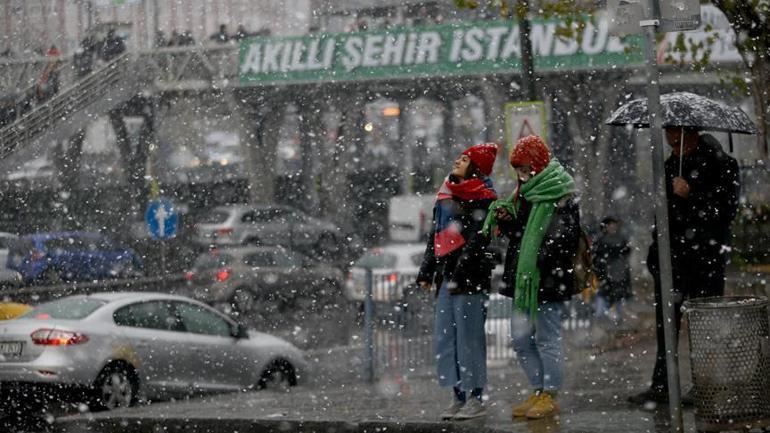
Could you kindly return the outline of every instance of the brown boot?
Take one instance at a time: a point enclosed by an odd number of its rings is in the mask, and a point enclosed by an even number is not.
[[[540,419],[560,413],[560,409],[559,405],[551,395],[547,393],[542,393],[531,408],[526,413],[526,417],[529,419]]]
[[[540,394],[533,394],[523,402],[519,404],[512,407],[512,418],[526,417],[527,413],[530,409],[533,406],[540,396]]]

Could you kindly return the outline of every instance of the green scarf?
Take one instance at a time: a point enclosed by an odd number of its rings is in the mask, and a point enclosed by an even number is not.
[[[529,311],[533,318],[536,314],[538,304],[537,297],[540,284],[540,274],[537,264],[538,252],[549,227],[555,207],[555,203],[565,196],[574,193],[576,189],[574,181],[559,162],[552,158],[548,166],[541,172],[519,186],[519,194],[532,205],[521,242],[516,272],[516,288],[515,303],[516,307],[523,311]],[[516,215],[520,207],[520,201],[516,199],[516,191],[508,199],[498,200],[491,204],[482,230],[485,235],[489,235],[493,227],[497,225],[496,209],[504,207],[512,216]]]

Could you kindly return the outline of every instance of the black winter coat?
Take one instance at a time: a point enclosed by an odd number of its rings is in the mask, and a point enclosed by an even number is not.
[[[488,208],[492,201],[488,199],[463,201],[455,197],[454,201],[457,209],[455,220],[462,228],[461,233],[466,242],[462,247],[443,257],[436,257],[434,248],[435,222],[436,207],[434,209],[433,228],[428,238],[426,249],[416,282],[430,282],[436,286],[436,294],[444,281],[450,283],[450,294],[470,294],[485,293],[490,290],[491,282],[491,272],[494,265],[492,260],[487,254],[487,247],[490,241],[489,237],[482,234],[481,230],[487,214]]]
[[[712,135],[704,134],[699,138],[698,146],[692,154],[684,156],[682,164],[682,176],[690,185],[690,193],[686,199],[673,194],[673,179],[679,175],[679,157],[673,154],[665,161],[665,177],[668,207],[671,245],[672,263],[674,273],[719,267],[723,267],[726,259],[723,245],[729,245],[731,224],[737,213],[740,190],[739,168],[736,160],[723,151],[718,141]],[[653,231],[653,241],[648,256],[648,266],[653,274],[657,274],[657,236]]]
[[[574,286],[573,265],[573,260],[577,251],[580,235],[580,225],[579,206],[573,198],[567,198],[555,203],[556,208],[552,217],[549,227],[538,252],[537,265],[540,271],[541,280],[538,298],[538,303],[564,301],[571,298]],[[532,205],[521,197],[521,205],[515,219],[511,221],[499,221],[499,228],[504,235],[510,239],[506,255],[502,286],[499,292],[504,296],[515,297],[516,272],[521,242]]]

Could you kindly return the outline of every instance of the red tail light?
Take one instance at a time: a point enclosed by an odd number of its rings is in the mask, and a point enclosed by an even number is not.
[[[31,252],[31,261],[37,261],[42,259],[46,256],[45,252],[35,249],[34,248]]]
[[[230,275],[230,270],[228,269],[222,269],[217,272],[216,277],[216,281],[219,282],[223,282],[229,279]]]
[[[233,232],[233,229],[231,228],[220,228],[215,231],[215,234],[220,237],[226,236],[230,236]]]
[[[192,281],[194,276],[194,273],[191,271],[187,271],[184,276],[184,279],[187,281]]]
[[[34,344],[38,345],[57,346],[74,345],[86,343],[90,340],[86,335],[74,332],[43,328],[35,331],[31,334],[31,338]]]
[[[396,283],[398,279],[398,275],[397,273],[393,273],[388,276],[389,283]]]

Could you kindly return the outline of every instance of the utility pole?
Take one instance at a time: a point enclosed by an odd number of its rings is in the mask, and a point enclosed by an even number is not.
[[[529,18],[530,8],[530,0],[518,0],[515,12],[519,22],[519,33],[521,56],[522,87],[526,101],[534,101],[538,100],[537,92],[535,84],[534,58],[532,49],[531,36],[531,22]]]

